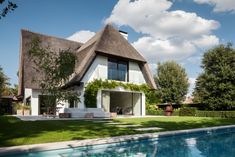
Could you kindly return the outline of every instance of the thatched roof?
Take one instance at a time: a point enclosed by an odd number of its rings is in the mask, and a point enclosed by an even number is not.
[[[24,87],[25,88],[39,89],[39,83],[35,81],[34,80],[33,82],[34,78],[39,78],[43,76],[42,72],[39,72],[35,70],[35,66],[33,62],[30,58],[28,52],[29,46],[28,48],[28,43],[29,43],[35,38],[39,38],[41,42],[41,46],[45,48],[49,46],[51,48],[56,52],[59,52],[59,50],[63,50],[70,49],[70,51],[75,53],[81,46],[82,45],[81,43],[68,40],[64,39],[41,34],[32,32],[27,30],[21,30],[21,40],[20,55],[19,76],[19,86],[18,95],[23,95],[24,91]]]
[[[102,55],[118,57],[123,58],[137,62],[138,62],[144,75],[146,81],[150,86],[151,88],[156,89],[156,86],[146,61],[142,55],[120,34],[117,30],[110,25],[106,25],[104,29],[99,32],[88,41],[81,46],[78,50],[77,56],[78,60],[78,64],[76,66],[75,71],[75,75],[70,81],[67,85],[70,86],[77,83],[81,81],[84,75],[92,63],[95,58],[97,54]]]
[[[79,84],[88,69],[97,55],[101,55],[117,57],[127,59],[139,63],[141,69],[144,75],[146,81],[150,86],[151,88],[156,89],[156,86],[148,66],[146,60],[135,49],[119,32],[110,25],[106,25],[104,29],[99,32],[88,41],[83,44],[76,42],[68,40],[32,32],[24,30],[21,31],[21,45],[20,56],[19,79],[19,94],[22,95],[24,88],[28,88],[39,89],[39,86],[37,82],[33,82],[32,79],[34,77],[40,77],[41,73],[36,72],[33,66],[34,66],[31,60],[29,59],[27,43],[29,43],[33,38],[38,37],[42,42],[42,46],[48,46],[48,45],[56,51],[70,48],[75,54],[77,57],[77,62],[75,67],[75,71],[72,78],[70,80],[65,86],[72,86],[76,84]]]

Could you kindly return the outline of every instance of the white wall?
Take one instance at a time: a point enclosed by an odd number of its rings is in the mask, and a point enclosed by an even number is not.
[[[94,61],[85,75],[82,80],[85,84],[91,82],[96,79],[100,79],[105,80],[108,78],[108,58],[103,56],[97,56]],[[146,82],[142,73],[139,67],[138,63],[133,62],[129,61],[129,82],[132,83],[141,84],[146,83]]]
[[[142,94],[140,93],[133,93],[133,112],[135,116],[141,116],[141,109],[142,111],[141,104],[141,98]]]
[[[26,101],[25,99],[29,97],[31,97],[31,105],[30,103],[31,107],[30,105],[31,109],[31,115],[38,115],[39,111],[38,109],[39,109],[38,103],[39,105],[38,98],[38,92],[34,90],[29,88],[25,88],[24,95],[25,95],[24,102]]]
[[[145,101],[146,103],[145,99],[146,100],[145,94],[143,92],[142,94],[141,100],[142,102],[142,115],[140,116],[145,116],[146,114],[146,106]]]
[[[86,73],[82,80],[85,84],[91,82],[96,79],[100,79],[104,80],[107,79],[107,66],[108,62],[107,61],[107,57],[101,56],[97,56],[87,72]]]
[[[146,82],[142,73],[140,69],[138,64],[134,62],[129,62],[129,81],[130,83],[141,84],[146,83]]]
[[[39,97],[38,96],[40,95],[40,91],[32,89],[30,90],[32,90],[31,101],[31,115],[39,115]]]

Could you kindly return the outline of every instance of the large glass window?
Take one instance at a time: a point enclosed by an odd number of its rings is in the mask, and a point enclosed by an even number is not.
[[[121,61],[114,59],[109,59],[108,62],[108,79],[111,80],[126,81],[128,81],[128,66],[127,62],[123,61]]]

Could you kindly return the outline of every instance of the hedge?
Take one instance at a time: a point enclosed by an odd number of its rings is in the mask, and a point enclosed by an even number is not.
[[[196,115],[196,111],[197,111],[195,107],[186,107],[188,108],[184,107],[186,108],[181,108],[179,112],[179,116],[195,116]]]
[[[151,105],[147,103],[146,104],[146,115],[153,115],[164,116],[165,114],[165,113],[164,109],[159,108],[157,109],[156,110],[156,105],[152,104],[154,105]],[[179,116],[179,109],[174,109],[172,113],[172,116]]]
[[[215,117],[230,118],[235,118],[235,111],[196,111],[196,116],[199,117]]]

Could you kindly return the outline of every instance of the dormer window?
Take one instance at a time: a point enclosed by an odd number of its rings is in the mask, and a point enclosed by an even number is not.
[[[111,80],[123,81],[127,82],[128,80],[128,62],[115,59],[108,59],[108,79]]]

